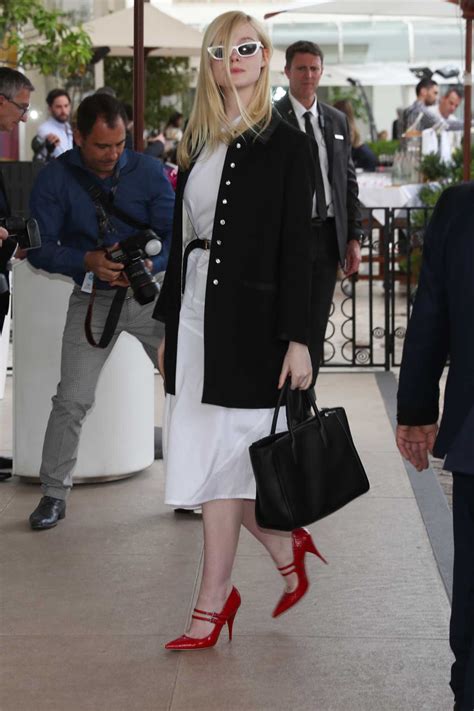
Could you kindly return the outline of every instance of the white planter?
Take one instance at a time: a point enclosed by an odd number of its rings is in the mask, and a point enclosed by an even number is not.
[[[69,279],[35,270],[24,260],[14,266],[13,382],[13,470],[16,475],[29,479],[38,479],[44,435],[51,408],[51,397],[55,394],[60,375],[61,340],[72,283]],[[140,343],[133,337],[123,332],[104,367],[98,382],[95,404],[84,421],[74,479],[75,483],[111,480],[121,478],[148,467],[154,461],[154,373],[153,366]]]

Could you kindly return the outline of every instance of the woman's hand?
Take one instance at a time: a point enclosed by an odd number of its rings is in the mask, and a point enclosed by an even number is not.
[[[291,375],[291,390],[297,389],[304,390],[310,388],[312,377],[312,366],[309,351],[306,345],[296,342],[290,342],[283,363],[278,385],[279,390],[282,388],[288,376]]]
[[[163,338],[159,345],[158,350],[158,368],[159,372],[163,379],[164,381],[165,377],[164,365],[165,345],[165,337],[163,337]]]

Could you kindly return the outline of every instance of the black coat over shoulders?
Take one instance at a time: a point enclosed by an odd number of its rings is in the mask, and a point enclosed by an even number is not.
[[[249,132],[237,138],[228,148],[219,187],[208,270],[204,326],[205,369],[202,402],[234,408],[269,408],[275,406],[278,397],[277,384],[289,340],[308,344],[310,316],[310,294],[311,274],[310,251],[312,195],[314,189],[311,151],[308,137],[288,125],[275,113],[270,126],[257,138]],[[153,316],[166,323],[165,369],[167,393],[175,394],[177,340],[181,299],[181,277],[183,246],[183,193],[190,170],[179,174],[176,199],[173,235],[168,266],[162,290]]]
[[[434,450],[435,456],[443,457],[455,442],[474,405],[474,182],[447,189],[439,199],[425,236],[421,274],[415,302],[405,340],[398,392],[398,420],[400,424],[423,425],[437,422],[439,411],[439,381],[449,354],[450,364],[441,423]]]

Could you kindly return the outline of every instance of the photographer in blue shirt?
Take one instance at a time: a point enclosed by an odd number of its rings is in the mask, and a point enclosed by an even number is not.
[[[158,160],[125,149],[127,117],[121,104],[112,96],[97,94],[83,100],[77,111],[76,147],[45,167],[38,177],[31,194],[31,214],[38,221],[42,237],[42,247],[29,254],[28,259],[37,268],[71,277],[75,283],[69,304],[62,344],[61,379],[56,393],[45,437],[40,475],[44,497],[29,518],[32,529],[52,528],[65,516],[67,495],[72,487],[72,472],[76,462],[82,423],[93,402],[100,371],[121,332],[126,331],[138,338],[155,365],[162,327],[151,316],[154,306],[153,302],[142,305],[136,301],[137,292],[134,278],[131,288],[122,262],[110,260],[111,251],[118,252],[117,245],[144,233],[146,228],[152,229],[162,242],[161,252],[146,263],[155,274],[165,270],[168,256],[174,205],[174,193]],[[86,334],[86,316],[92,299],[94,303],[94,333],[103,334],[96,344],[90,327]],[[141,270],[146,282],[151,278]],[[124,300],[128,308],[120,310]]]

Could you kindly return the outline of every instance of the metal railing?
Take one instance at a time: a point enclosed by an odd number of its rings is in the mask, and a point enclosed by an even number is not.
[[[341,276],[337,283],[325,340],[325,346],[322,367],[382,368],[387,370],[400,364],[404,337],[417,285],[421,260],[424,233],[433,208],[421,207],[401,208],[363,208],[364,237],[361,243],[362,261],[359,274],[348,279]]]

